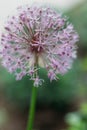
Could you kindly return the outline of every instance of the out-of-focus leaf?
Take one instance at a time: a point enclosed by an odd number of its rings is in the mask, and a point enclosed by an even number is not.
[[[70,19],[74,25],[75,27],[75,28],[79,34],[80,38],[80,42],[82,46],[83,46],[83,45],[87,47],[87,1],[84,1],[83,3],[79,5],[75,8],[71,10],[68,14],[70,18]]]

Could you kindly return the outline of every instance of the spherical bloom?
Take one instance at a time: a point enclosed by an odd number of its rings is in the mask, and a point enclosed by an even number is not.
[[[62,16],[62,15],[49,8],[37,7],[30,7],[27,6],[23,7],[19,7],[15,16],[8,17],[8,19],[4,27],[5,31],[2,33],[1,44],[0,56],[2,57],[2,62],[3,66],[7,68],[10,73],[14,73],[16,76],[16,80],[21,80],[25,75],[29,75],[34,82],[35,87],[36,86],[41,85],[44,80],[39,78],[38,72],[38,68],[39,69],[42,67],[46,68],[50,81],[55,80],[57,80],[57,74],[65,74],[71,67],[73,59],[76,58],[76,43],[78,40],[78,35],[75,30],[74,31],[73,25],[68,22],[67,23],[67,18]]]

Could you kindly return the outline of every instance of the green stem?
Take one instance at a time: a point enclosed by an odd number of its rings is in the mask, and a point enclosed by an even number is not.
[[[29,112],[30,110],[28,118],[27,129],[25,130],[32,130],[33,126],[34,118],[35,112],[35,108],[36,100],[37,90],[38,88],[37,87],[33,87],[32,90],[32,96],[31,101],[30,108]]]

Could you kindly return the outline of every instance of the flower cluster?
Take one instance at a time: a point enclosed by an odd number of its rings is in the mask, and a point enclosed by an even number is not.
[[[24,7],[19,7],[17,10],[17,14],[8,18],[4,28],[4,32],[2,33],[0,46],[1,46],[0,56],[2,57],[2,63],[4,67],[6,67],[9,72],[15,74],[17,80],[21,80],[25,75],[29,75],[34,82],[35,87],[36,86],[41,85],[44,80],[39,78],[38,71],[39,68],[42,67],[46,68],[50,81],[55,80],[57,80],[57,74],[63,74],[67,72],[67,70],[71,68],[72,62],[75,57],[76,59],[76,43],[78,40],[78,35],[76,31],[74,30],[73,25],[68,22],[66,17],[62,17],[62,15],[49,8],[37,7],[30,7],[26,6]]]

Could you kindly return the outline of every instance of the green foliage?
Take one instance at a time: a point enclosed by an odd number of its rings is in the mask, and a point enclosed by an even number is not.
[[[67,114],[65,120],[66,118],[66,121],[69,126],[67,130],[87,130],[87,103],[82,103],[78,111],[76,112],[69,113]]]

